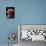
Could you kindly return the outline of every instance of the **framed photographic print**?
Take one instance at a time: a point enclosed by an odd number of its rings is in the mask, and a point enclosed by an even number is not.
[[[6,18],[15,18],[15,8],[13,7],[6,7]]]

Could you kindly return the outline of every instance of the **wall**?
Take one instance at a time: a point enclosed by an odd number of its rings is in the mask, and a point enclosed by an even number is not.
[[[6,45],[9,41],[8,38],[8,34],[11,32],[16,32],[16,36],[17,34],[17,19],[16,18],[14,19],[7,19],[6,16],[6,7],[16,7],[16,1],[14,0],[0,0],[0,44],[5,44],[6,42]],[[18,42],[17,39],[17,37],[15,42],[17,43]],[[15,14],[15,16],[16,16],[16,15]]]
[[[17,19],[19,20],[18,23],[21,24],[46,24],[46,0],[16,0],[16,10],[17,8],[16,12],[16,16],[17,14],[19,18]]]
[[[9,1],[5,0],[0,0],[0,44],[3,43],[8,43],[8,41],[7,37],[9,33],[9,32],[13,31],[17,33],[18,32],[17,29],[17,24],[46,24],[46,0],[15,0],[17,1],[13,0],[7,0]],[[15,17],[16,15],[15,19],[6,19],[6,8],[4,8],[8,6],[12,6],[16,7],[16,14]],[[16,42],[17,42],[17,41],[16,40]]]

